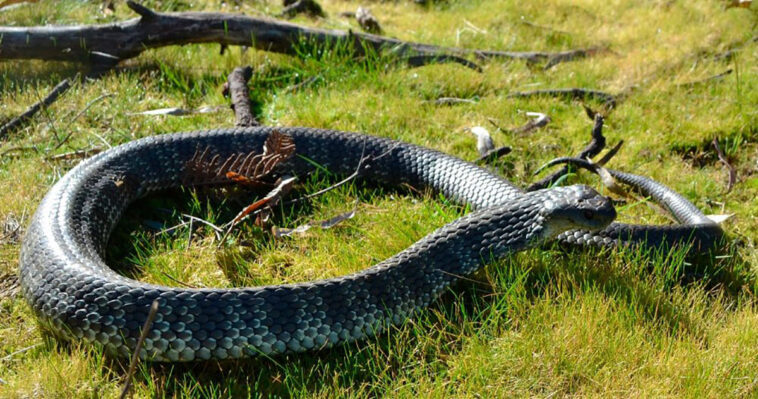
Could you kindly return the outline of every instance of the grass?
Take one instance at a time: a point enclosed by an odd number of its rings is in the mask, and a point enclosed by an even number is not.
[[[388,34],[404,39],[473,48],[555,51],[604,44],[614,52],[544,70],[516,62],[488,62],[482,74],[451,64],[411,69],[391,66],[383,59],[355,63],[337,54],[296,58],[231,48],[222,56],[215,45],[195,45],[151,50],[97,81],[76,86],[26,128],[0,144],[0,227],[12,216],[26,223],[43,195],[76,161],[45,161],[46,153],[68,134],[72,137],[52,154],[122,143],[149,135],[233,125],[230,110],[180,117],[131,115],[136,112],[165,107],[226,106],[220,88],[235,65],[253,65],[252,94],[259,119],[266,125],[299,125],[368,132],[427,146],[467,159],[476,158],[474,138],[461,132],[463,126],[488,126],[497,144],[511,145],[515,151],[496,166],[500,173],[523,187],[534,179],[530,173],[548,159],[578,152],[587,142],[591,125],[578,103],[549,98],[507,99],[508,92],[550,87],[589,87],[616,93],[634,87],[629,97],[606,120],[606,135],[612,144],[623,138],[626,144],[610,166],[650,176],[679,191],[707,213],[736,215],[724,224],[731,240],[723,257],[686,261],[679,253],[660,253],[534,250],[492,263],[471,281],[461,284],[419,317],[372,340],[317,353],[220,364],[177,365],[141,364],[134,381],[135,397],[333,396],[464,397],[543,396],[758,397],[758,308],[756,304],[758,185],[758,45],[753,41],[727,61],[712,57],[754,36],[757,8],[724,10],[721,2],[550,1],[537,3],[474,0],[421,6],[409,1],[370,4]],[[291,239],[274,239],[260,229],[244,225],[234,243],[219,251],[212,231],[202,228],[158,235],[144,227],[146,220],[174,226],[179,210],[213,221],[227,222],[246,200],[187,190],[148,198],[133,205],[115,234],[108,260],[127,275],[156,284],[222,287],[304,281],[355,272],[393,254],[466,211],[431,193],[421,195],[356,184],[339,188],[305,207],[279,209],[275,223],[289,227],[348,211],[357,199],[357,216],[338,227]],[[110,397],[118,395],[127,366],[123,360],[106,358],[99,349],[56,340],[39,327],[20,294],[0,291],[0,397]],[[34,61],[0,63],[0,116],[11,118],[39,99],[62,78],[79,72],[75,65]],[[104,15],[96,2],[46,0],[0,13],[0,23],[12,25],[98,23],[133,17],[122,3],[113,15]],[[160,10],[242,11],[252,15],[274,15],[282,8],[275,2],[222,3],[210,1],[148,1],[144,4]],[[503,127],[516,127],[526,122],[521,110],[545,112],[553,119],[548,128],[526,137],[495,131],[486,119],[493,118]],[[322,1],[330,17],[316,22],[299,16],[298,23],[343,29],[355,23],[336,17],[339,11],[356,9],[359,2]],[[18,265],[19,242],[0,243],[0,290],[14,280]],[[625,206],[621,220],[665,224],[666,219],[642,205]],[[737,185],[725,193],[726,171],[709,143],[716,136],[737,172]],[[422,102],[444,96],[479,99],[477,103],[438,108]],[[680,85],[731,70],[735,71],[721,80],[685,87]],[[319,78],[305,90],[290,92],[285,88],[315,76]],[[314,191],[329,184],[321,178],[307,182],[303,190]],[[598,183],[591,175],[570,176],[569,182]],[[85,113],[73,119],[93,98],[112,93],[91,105]]]

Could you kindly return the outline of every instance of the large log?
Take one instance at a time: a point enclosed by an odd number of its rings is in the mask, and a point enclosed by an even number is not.
[[[128,1],[127,5],[141,17],[110,24],[73,26],[0,27],[0,60],[17,59],[37,59],[82,62],[108,67],[122,60],[134,57],[148,49],[172,45],[180,45],[194,43],[218,43],[222,45],[243,45],[274,52],[295,55],[302,50],[302,43],[325,44],[341,42],[352,43],[352,50],[359,56],[368,48],[378,52],[386,48],[401,56],[424,55],[474,55],[482,59],[493,58],[521,59],[531,62],[542,62],[562,57],[567,53],[523,52],[512,52],[462,49],[409,42],[387,37],[358,32],[312,28],[272,19],[252,17],[227,13],[193,12],[162,13],[153,11],[133,1]],[[586,56],[595,52],[584,49],[570,51]]]

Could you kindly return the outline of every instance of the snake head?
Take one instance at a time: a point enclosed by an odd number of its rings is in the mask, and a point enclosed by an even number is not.
[[[610,224],[616,217],[616,212],[609,198],[601,195],[593,189],[584,185],[577,185],[573,186],[553,188],[545,190],[546,198],[540,212],[545,221],[546,231],[546,236],[553,237],[566,231],[576,229],[594,231],[601,230]]]

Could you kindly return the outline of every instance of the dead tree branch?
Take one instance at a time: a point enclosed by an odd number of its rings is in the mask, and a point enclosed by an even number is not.
[[[358,32],[312,28],[277,20],[226,13],[192,12],[163,13],[154,11],[134,1],[128,1],[127,5],[141,17],[121,22],[97,25],[71,26],[0,27],[0,60],[15,59],[37,59],[82,62],[98,65],[106,63],[113,64],[119,61],[137,56],[145,50],[165,46],[198,43],[217,43],[223,45],[251,46],[263,50],[292,55],[300,55],[303,44],[327,45],[338,43],[350,43],[356,56],[364,56],[367,50],[378,52],[387,49],[400,56],[421,55],[475,55],[482,58],[521,59],[531,62],[545,62],[561,53],[472,50],[409,42],[383,36]]]
[[[580,88],[566,88],[564,89],[546,89],[521,92],[515,92],[508,95],[509,98],[523,98],[537,96],[547,96],[565,98],[569,99],[584,100],[589,98],[598,100],[604,103],[609,108],[615,108],[617,101],[616,96],[599,90]]]
[[[606,140],[602,133],[602,130],[604,119],[599,113],[595,117],[595,122],[591,134],[592,140],[576,158],[585,159],[585,160],[593,157],[600,153],[606,145]],[[553,184],[564,175],[568,173],[568,167],[564,166],[559,170],[552,174],[538,181],[527,187],[526,191],[533,191],[548,187]]]
[[[29,107],[27,110],[20,115],[12,119],[1,127],[0,128],[0,139],[2,139],[8,134],[16,131],[26,126],[37,112],[44,107],[49,107],[52,103],[56,101],[59,96],[67,91],[71,86],[69,79],[65,79],[57,85],[51,91],[45,98]],[[0,47],[0,59],[2,56],[2,47]]]
[[[247,84],[252,75],[252,68],[248,66],[246,67],[237,67],[229,74],[227,84],[228,92],[231,98],[231,106],[234,111],[236,120],[236,127],[246,127],[259,126],[260,124],[255,118],[252,113],[252,104],[250,99],[248,86]]]

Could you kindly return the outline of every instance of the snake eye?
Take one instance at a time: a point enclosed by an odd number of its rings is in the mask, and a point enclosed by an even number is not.
[[[583,214],[585,218],[590,220],[593,219],[595,213],[589,210],[584,210]]]

